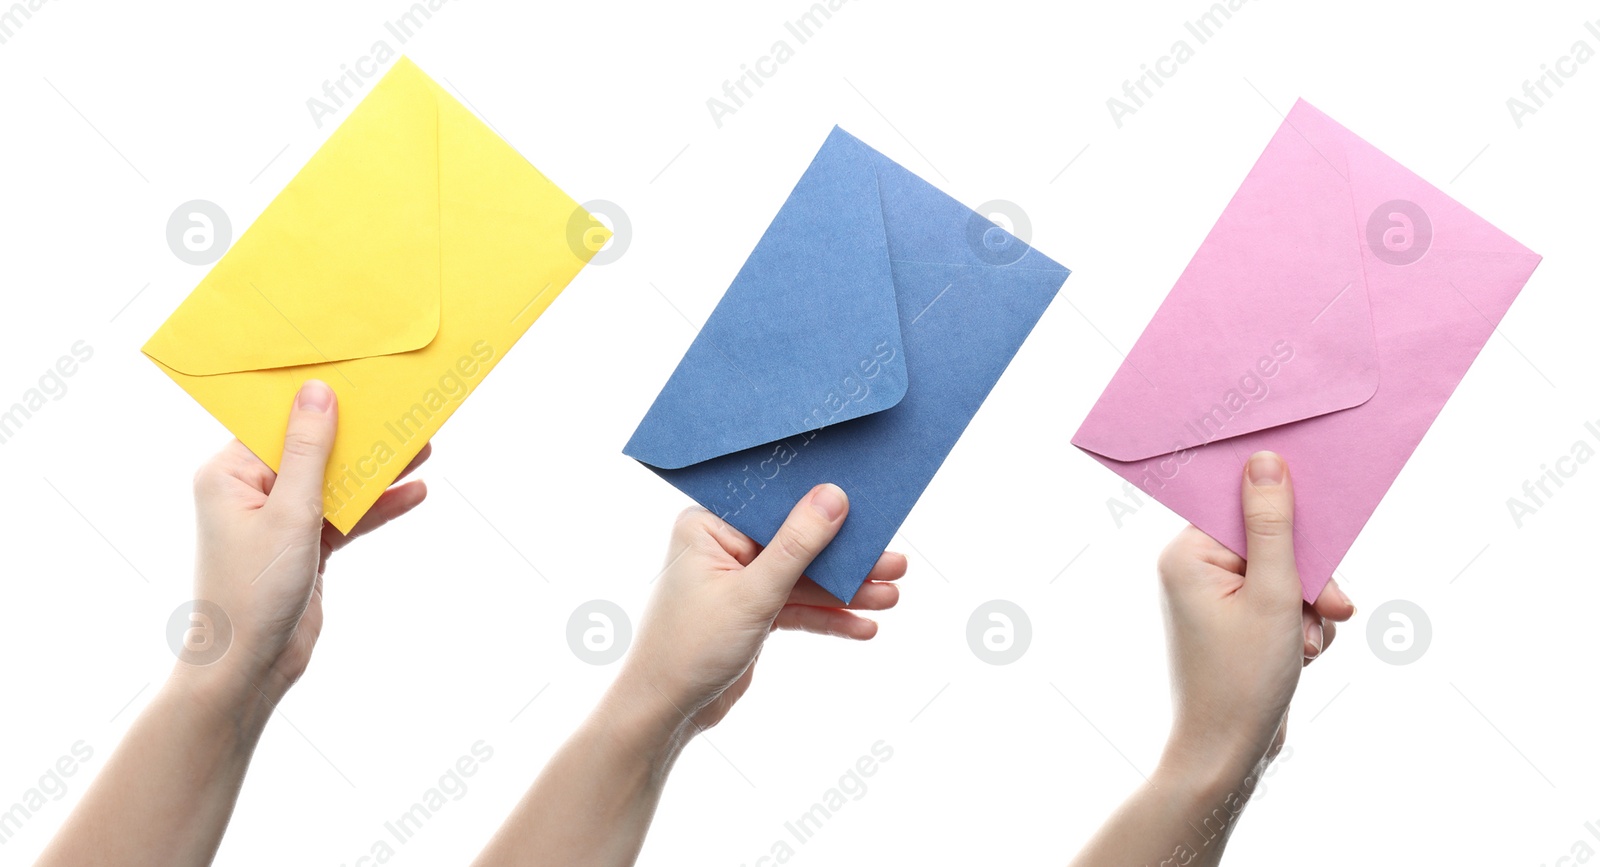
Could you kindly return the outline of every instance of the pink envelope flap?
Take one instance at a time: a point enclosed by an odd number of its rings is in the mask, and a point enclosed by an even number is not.
[[[1117,461],[1138,461],[1360,405],[1377,392],[1380,376],[1360,237],[1355,228],[1352,177],[1351,134],[1303,102],[1297,104],[1268,145],[1072,440],[1077,446]]]

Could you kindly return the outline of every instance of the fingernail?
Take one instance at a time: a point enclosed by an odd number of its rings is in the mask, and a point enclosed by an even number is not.
[[[1324,632],[1323,625],[1320,621],[1312,624],[1311,637],[1310,643],[1313,645],[1313,651],[1305,655],[1305,659],[1310,660],[1317,658],[1321,653],[1324,641]]]
[[[842,489],[833,484],[823,484],[814,489],[811,496],[812,507],[824,518],[830,522],[837,520],[843,515],[847,507],[847,498]]]
[[[329,410],[334,400],[334,393],[329,386],[318,380],[308,380],[297,393],[297,409],[319,412],[325,412]]]
[[[1345,591],[1339,585],[1335,584],[1334,589],[1337,596],[1342,603],[1350,607],[1353,611],[1355,607],[1353,602]]]
[[[1255,453],[1249,460],[1247,471],[1249,481],[1256,486],[1276,485],[1282,482],[1283,475],[1283,460],[1273,452],[1264,451]]]

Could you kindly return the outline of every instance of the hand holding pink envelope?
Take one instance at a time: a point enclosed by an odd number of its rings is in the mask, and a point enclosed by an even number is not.
[[[1072,440],[1075,445],[1242,556],[1246,540],[1237,496],[1241,467],[1256,450],[1282,454],[1294,473],[1297,563],[1306,601],[1314,601],[1541,259],[1532,252],[1302,100],[1294,106]]]

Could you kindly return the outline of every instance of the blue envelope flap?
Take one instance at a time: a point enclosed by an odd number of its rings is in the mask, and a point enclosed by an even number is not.
[[[871,151],[878,170],[878,184],[886,220],[889,254],[892,261],[1047,271],[1066,277],[1068,270],[1009,232],[884,155]]]
[[[658,469],[674,469],[888,409],[904,398],[908,378],[876,162],[882,157],[836,126],[754,249],[624,449],[625,454]]]

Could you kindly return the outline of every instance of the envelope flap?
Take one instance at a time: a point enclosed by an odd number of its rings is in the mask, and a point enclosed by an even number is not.
[[[1002,268],[1008,271],[1045,271],[1065,279],[1069,270],[1015,235],[886,156],[870,148],[877,166],[879,188],[886,217],[886,228],[890,258],[896,263],[923,263],[947,267]]]
[[[767,229],[624,449],[624,453],[656,468],[673,469],[887,409],[900,401],[906,391],[905,361],[882,208],[871,150],[836,127]]]
[[[1137,461],[1359,405],[1378,391],[1380,372],[1362,251],[1353,211],[1347,131],[1302,102],[1278,130],[1074,437],[1074,444],[1115,461]]]
[[[1541,257],[1373,145],[1357,138],[1349,146],[1353,205],[1369,286],[1375,297],[1403,290],[1408,283],[1446,298],[1468,301],[1468,314],[1479,320],[1491,316],[1497,321],[1510,299],[1500,299],[1498,303],[1461,294],[1468,273],[1485,277],[1491,285],[1526,280]],[[1302,102],[1291,115],[1317,111]],[[1446,311],[1440,309],[1436,323],[1448,319]],[[1452,291],[1449,283],[1462,283]]]
[[[440,275],[437,103],[424,74],[402,57],[146,344],[144,352],[182,374],[207,375],[344,360],[414,350],[431,343],[439,327]]]

